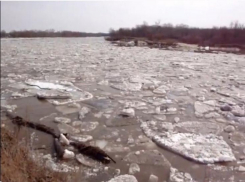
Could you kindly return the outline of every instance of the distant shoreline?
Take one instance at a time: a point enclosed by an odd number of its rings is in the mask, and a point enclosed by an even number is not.
[[[87,37],[1,37],[2,40],[7,39],[38,39],[51,38],[55,39],[56,38],[99,38],[99,37],[103,38],[104,37],[104,38],[108,36],[85,36]]]
[[[68,38],[91,37],[104,37],[110,35],[107,33],[91,33],[83,32],[65,31],[55,31],[49,30],[45,31],[35,30],[29,30],[17,31],[5,32],[3,29],[1,32],[1,38]]]
[[[106,40],[111,41],[120,41],[124,40],[129,41],[135,40],[144,41],[149,43],[153,42],[154,43],[160,43],[164,42],[169,45],[178,43],[195,44],[200,46],[219,47],[235,47],[244,48],[245,44],[245,26],[237,22],[233,22],[229,27],[224,27],[202,28],[190,27],[187,25],[183,25],[183,24],[175,26],[171,24],[167,24],[159,25],[161,24],[149,25],[146,23],[137,26],[133,28],[120,28],[117,30],[110,29],[109,36]]]

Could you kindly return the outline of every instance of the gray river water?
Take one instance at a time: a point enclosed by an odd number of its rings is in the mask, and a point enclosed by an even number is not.
[[[63,132],[69,133],[73,137],[101,148],[116,160],[116,164],[103,165],[79,154],[73,159],[56,162],[53,156],[52,138],[41,132],[29,129],[21,129],[23,137],[31,134],[35,136],[33,142],[34,147],[44,146],[42,150],[35,150],[35,155],[46,161],[48,167],[62,171],[75,171],[82,176],[80,181],[120,181],[162,182],[244,182],[245,177],[245,56],[232,54],[221,53],[217,54],[162,50],[145,47],[120,47],[113,45],[101,38],[36,38],[34,39],[1,39],[1,107],[6,109],[34,122],[40,122]],[[2,122],[6,125],[12,125],[2,116]],[[37,95],[48,99],[43,100],[37,99]],[[70,146],[66,148],[73,150]]]

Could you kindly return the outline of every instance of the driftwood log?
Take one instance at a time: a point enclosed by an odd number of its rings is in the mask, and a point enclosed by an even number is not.
[[[12,113],[7,113],[7,116],[12,120],[13,124],[15,124],[19,126],[23,126],[31,128],[44,132],[53,136],[54,140],[54,147],[58,158],[62,158],[62,157],[64,154],[64,150],[59,140],[61,133],[56,132],[55,130],[47,126],[42,124],[29,121],[26,120],[21,117],[13,115]],[[115,163],[116,163],[106,152],[101,149],[97,147],[88,145],[82,142],[75,141],[71,141],[70,144],[71,145],[75,147],[80,153],[89,157],[93,159],[103,163],[106,164],[110,163],[110,161],[113,161]]]
[[[38,123],[36,123],[25,120],[22,118],[18,116],[16,116],[12,118],[12,122],[17,125],[20,126],[24,126],[38,130],[46,133],[51,135],[55,138],[59,138],[60,133],[58,133],[53,129],[45,125]]]
[[[69,143],[76,148],[80,153],[85,155],[93,159],[101,162],[105,164],[111,163],[109,162],[112,161],[115,163],[116,163],[114,159],[113,159],[104,151],[98,147],[87,145],[85,143],[72,141]]]

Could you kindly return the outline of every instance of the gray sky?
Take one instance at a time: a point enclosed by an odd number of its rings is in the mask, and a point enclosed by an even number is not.
[[[160,20],[161,24],[166,23],[178,24],[183,23],[191,26],[200,27],[225,26],[229,26],[230,22],[237,20],[241,23],[245,24],[245,0],[167,0],[157,1],[149,0],[147,1],[97,1],[67,2],[12,2],[1,2],[1,29],[6,31],[31,29],[42,30],[52,29],[57,30],[66,30],[90,32],[108,32],[110,28],[117,29],[121,27],[132,27],[141,24],[145,21],[149,24],[153,24],[159,20]]]

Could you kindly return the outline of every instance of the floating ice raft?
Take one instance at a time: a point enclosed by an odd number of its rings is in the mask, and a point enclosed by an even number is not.
[[[72,83],[68,85],[69,84],[65,84],[65,85],[49,82],[34,80],[30,79],[25,81],[26,85],[27,85],[35,87],[37,88],[33,91],[32,92],[36,93],[38,97],[45,98],[55,105],[62,105],[77,102],[87,100],[93,98],[93,95],[90,93],[82,90],[74,86]],[[55,100],[52,99],[59,99],[59,101]],[[61,98],[62,100],[62,101],[60,100]]]
[[[36,86],[41,89],[57,90],[73,91],[75,91],[78,89],[63,86],[63,85],[53,83],[41,81],[35,80],[28,79],[30,80],[27,80],[24,82],[28,85],[32,86]]]
[[[203,163],[228,162],[237,160],[236,159],[232,151],[228,144],[224,141],[222,137],[212,134],[204,135],[189,133],[174,133],[168,132],[165,136],[161,136],[157,135],[153,137],[153,141],[164,148],[166,148],[183,156],[192,160]]]

